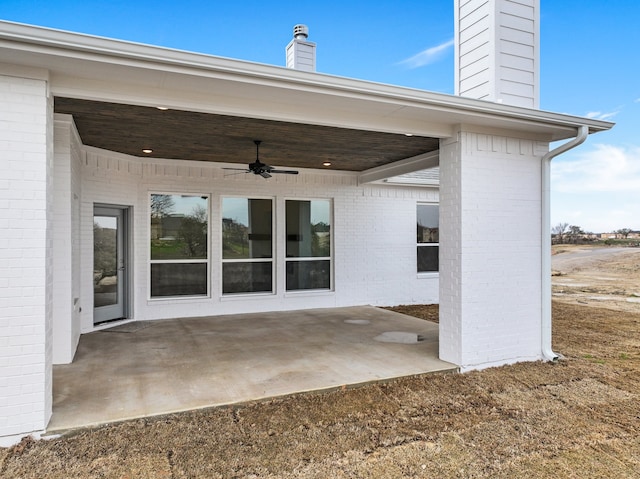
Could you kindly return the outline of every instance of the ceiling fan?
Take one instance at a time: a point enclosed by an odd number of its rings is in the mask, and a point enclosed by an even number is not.
[[[269,178],[273,175],[270,174],[298,174],[298,171],[294,170],[280,170],[273,167],[269,165],[262,163],[259,159],[259,147],[261,143],[261,140],[254,140],[256,147],[256,160],[248,165],[248,169],[232,168],[224,168],[222,169],[230,170],[243,171],[247,173],[253,173],[261,176],[264,178]]]

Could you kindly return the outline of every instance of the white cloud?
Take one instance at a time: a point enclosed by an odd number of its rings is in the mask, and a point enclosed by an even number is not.
[[[551,225],[565,222],[582,227],[586,231],[600,233],[622,228],[640,229],[640,146],[622,147],[605,144],[597,144],[589,149],[582,147],[567,153],[553,160],[551,166]]]
[[[454,44],[454,40],[453,39],[436,46],[428,48],[398,63],[406,65],[412,69],[424,66],[432,63],[440,59]]]
[[[598,111],[592,112],[588,112],[585,116],[588,118],[598,119],[601,120],[607,120],[617,115],[617,114],[621,111],[617,110],[616,111],[603,113],[603,112]]]
[[[552,195],[551,208],[551,226],[564,222],[579,226],[586,231],[597,233],[609,232],[622,228],[640,229],[640,218],[637,213],[640,209],[640,202],[629,200],[626,195],[617,195],[609,193],[569,194],[556,193]]]
[[[553,191],[572,193],[601,192],[630,192],[636,195],[640,194],[640,147],[626,148],[610,145],[600,144],[595,145],[594,149],[580,153],[568,160],[560,158],[553,161],[551,167],[551,186]]]

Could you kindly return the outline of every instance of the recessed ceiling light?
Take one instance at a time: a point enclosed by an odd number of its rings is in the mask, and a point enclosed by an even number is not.
[[[164,111],[165,111],[169,109],[168,107],[160,106],[155,107],[159,110]]]
[[[410,137],[414,136],[413,135],[412,133],[405,133],[405,136]]]
[[[327,167],[330,166],[331,166],[331,162],[325,161],[327,162],[323,162],[323,166]]]
[[[152,153],[154,151],[151,149],[143,149],[142,152],[148,154]]]

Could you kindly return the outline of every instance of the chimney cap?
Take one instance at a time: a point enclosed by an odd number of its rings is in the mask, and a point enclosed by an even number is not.
[[[294,26],[293,30],[294,38],[303,40],[307,38],[308,38],[309,30],[307,25],[302,24],[298,24]]]

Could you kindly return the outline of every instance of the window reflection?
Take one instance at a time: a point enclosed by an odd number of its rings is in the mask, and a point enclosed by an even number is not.
[[[286,284],[287,290],[320,289],[331,289],[331,202],[327,200],[286,200],[286,237],[287,275]],[[317,261],[320,257],[323,261]]]
[[[269,199],[239,198],[222,198],[222,249],[223,267],[222,272],[223,294],[229,294],[263,292],[273,292],[273,243],[272,239],[273,221],[273,201]]]
[[[110,216],[94,216],[94,307],[99,307],[117,304],[118,300],[117,261],[118,261],[117,248],[117,218]]]
[[[151,260],[185,259],[190,258],[206,259],[208,247],[207,235],[208,225],[208,198],[197,196],[155,194],[151,196]]]
[[[438,205],[433,205],[419,204],[417,207],[417,272],[439,272],[439,209]]]
[[[188,295],[208,295],[208,197],[191,195],[152,194],[150,200],[150,235],[151,283],[151,297],[181,296]]]
[[[222,215],[223,247],[223,259],[272,258],[272,201],[268,199],[224,198]]]

